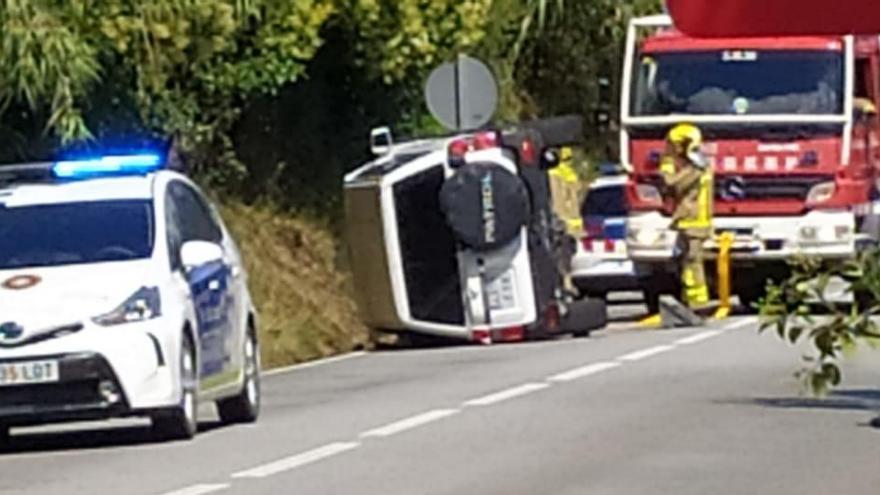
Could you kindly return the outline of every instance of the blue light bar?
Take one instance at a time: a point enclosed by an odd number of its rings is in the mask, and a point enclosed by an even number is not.
[[[162,168],[162,161],[159,155],[146,154],[139,155],[108,156],[92,159],[62,161],[56,162],[53,166],[53,174],[58,178],[66,178],[70,179],[91,177],[105,175],[121,175],[130,174],[135,175],[144,174],[156,171]]]

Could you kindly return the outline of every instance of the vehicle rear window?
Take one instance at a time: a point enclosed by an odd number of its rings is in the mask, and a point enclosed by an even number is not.
[[[627,215],[627,207],[624,189],[621,185],[620,186],[605,187],[589,191],[584,201],[582,208],[582,216],[623,216]]]
[[[147,200],[120,200],[111,201],[71,203],[5,208],[0,202],[0,269],[28,268],[142,259],[151,256],[154,235],[152,203]]]

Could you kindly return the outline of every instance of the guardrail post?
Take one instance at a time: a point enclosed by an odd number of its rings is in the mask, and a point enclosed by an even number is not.
[[[732,232],[723,232],[718,240],[719,248],[718,256],[716,260],[717,266],[717,287],[719,299],[719,306],[714,316],[717,319],[725,319],[731,314],[731,284],[730,261],[730,253],[734,238]]]

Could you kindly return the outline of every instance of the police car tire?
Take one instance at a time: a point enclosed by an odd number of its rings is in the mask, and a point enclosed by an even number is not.
[[[518,176],[500,166],[492,164],[470,164],[463,167],[444,183],[440,192],[440,203],[447,222],[457,240],[466,246],[479,251],[487,251],[506,245],[515,239],[528,220],[529,212],[529,196],[524,183]],[[489,212],[486,207],[488,202],[484,197],[484,183],[487,181],[491,182],[491,214],[494,220],[492,234],[488,232],[486,227],[488,223],[484,217]]]
[[[260,360],[258,343],[253,332],[249,330],[246,344],[243,348],[245,368],[245,377],[242,389],[236,396],[226,399],[217,402],[217,410],[221,420],[224,424],[245,423],[254,423],[258,418],[261,406]]]
[[[180,353],[181,365],[180,378],[183,391],[180,404],[156,414],[151,418],[153,429],[160,438],[172,440],[185,440],[193,438],[197,432],[198,424],[198,392],[197,367],[194,346],[189,336],[184,334]]]
[[[562,328],[564,332],[569,333],[578,338],[587,337],[595,330],[601,329],[607,325],[607,303],[603,300],[590,298],[572,302],[568,308],[568,312],[562,322]]]

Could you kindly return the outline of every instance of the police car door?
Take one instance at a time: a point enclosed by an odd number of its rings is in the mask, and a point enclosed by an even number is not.
[[[223,259],[190,268],[185,274],[195,310],[201,360],[200,379],[209,388],[222,385],[227,381],[235,378],[232,367],[232,351],[234,347],[234,324],[231,314],[235,304],[231,268]],[[168,185],[168,200],[167,205],[169,220],[174,219],[179,232],[180,246],[189,241],[204,241],[223,246],[223,231],[213,218],[209,209],[192,187],[182,181],[174,181]],[[176,251],[172,247],[172,253],[179,252],[179,246]]]

